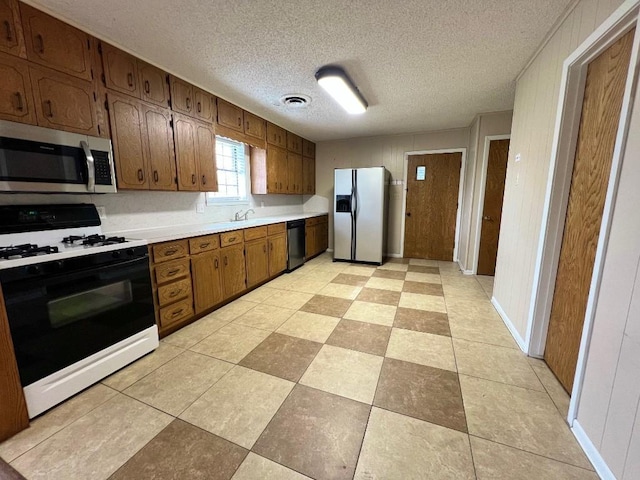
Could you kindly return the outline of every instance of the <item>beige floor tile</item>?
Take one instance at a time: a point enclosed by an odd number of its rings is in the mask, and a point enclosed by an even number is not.
[[[234,301],[218,309],[210,314],[212,316],[217,318],[221,320],[226,320],[230,322],[236,318],[257,305],[257,302],[252,302],[241,298]]]
[[[332,263],[325,263],[319,266],[315,269],[313,273],[333,273],[337,274],[340,273],[344,273],[347,268],[349,268],[349,264],[340,262],[334,262],[336,263],[330,262]]]
[[[232,478],[232,480],[263,480],[267,479],[288,480],[304,480],[310,478],[272,461],[258,455],[251,451],[244,461],[240,466]]]
[[[185,352],[137,382],[125,390],[125,394],[172,415],[177,416],[233,367],[233,365],[214,358],[189,351]]]
[[[244,300],[261,303],[262,302],[277,292],[278,289],[274,288],[264,285],[242,296],[243,301]]]
[[[237,324],[229,324],[190,348],[190,350],[233,363],[237,363],[267,337],[270,333],[269,331],[245,326]]]
[[[290,317],[295,313],[295,310],[275,306],[266,304],[260,304],[239,317],[232,323],[239,324],[255,328],[272,331],[276,330],[280,326]]]
[[[540,391],[545,391],[543,386],[538,379],[528,362],[525,355],[518,350],[454,338],[453,343],[459,373]]]
[[[405,279],[407,281],[423,282],[424,283],[440,284],[442,283],[440,275],[424,273],[414,272],[407,272]]]
[[[584,468],[590,468],[590,464],[565,422],[546,393],[463,375],[459,375],[469,433],[473,435]]]
[[[264,301],[263,303],[270,305],[297,310],[299,309],[313,297],[313,294],[293,291],[282,291],[276,293]]]
[[[319,292],[323,288],[327,285],[328,282],[323,280],[318,280],[311,276],[303,276],[285,288],[286,290],[290,290],[304,293],[315,294]]]
[[[361,480],[384,479],[450,479],[454,480],[465,479],[475,479],[473,463],[467,435],[463,433],[392,412],[373,407],[370,417],[354,479]]]
[[[285,273],[274,279],[270,281],[266,284],[269,288],[284,289],[290,285],[299,278],[299,277]]]
[[[301,379],[299,383],[305,385],[365,403],[372,404],[378,380],[383,361],[383,357],[327,345],[324,345]]]
[[[354,301],[342,318],[353,320],[356,320],[381,325],[392,326],[393,324],[397,307],[390,305],[386,305],[368,302]]]
[[[476,278],[487,295],[490,299],[492,297],[494,281],[494,277],[492,276],[476,276]]]
[[[499,319],[467,318],[461,317],[457,314],[449,313],[449,325],[452,337],[496,345],[519,350],[518,346],[503,322]]]
[[[301,311],[296,311],[276,332],[317,342],[324,343],[329,337],[340,320],[339,318]]]
[[[369,267],[363,266],[351,265],[346,268],[342,273],[352,275],[357,275],[370,277],[374,273],[376,269],[375,267]]]
[[[122,391],[134,383],[163,365],[177,356],[185,350],[166,343],[160,343],[159,347],[153,352],[143,357],[103,380],[102,383],[117,390]]]
[[[399,280],[377,277],[371,277],[366,283],[365,287],[370,288],[376,289],[389,290],[398,292],[402,292],[404,282],[403,280]]]
[[[402,292],[399,304],[399,307],[428,311],[443,313],[447,313],[447,310],[444,298],[440,296],[416,294],[417,293]]]
[[[438,262],[437,260],[417,259],[409,259],[409,265],[426,266],[432,267],[436,267],[438,266]]]
[[[595,472],[576,467],[544,457],[472,436],[471,443],[475,467],[478,480],[519,480],[542,479],[585,480],[598,480],[598,476]]]
[[[381,266],[377,268],[384,270],[401,271],[406,272],[408,269],[408,264],[394,263],[386,263]]]
[[[251,448],[289,393],[295,384],[286,380],[242,367],[237,366],[222,379],[206,392],[179,417],[184,420],[246,448]]]
[[[121,394],[120,393],[49,438],[14,461],[12,466],[29,479],[64,480],[87,479],[106,479],[172,421],[172,417],[138,401]]]
[[[456,372],[456,363],[452,343],[450,337],[396,328],[393,328],[387,349],[386,356],[392,358],[452,371]]]
[[[186,326],[166,337],[161,342],[182,348],[189,348],[231,322],[232,320],[231,316],[236,316],[228,312],[218,316],[216,311]],[[252,306],[257,306],[258,304],[251,302]]]
[[[362,289],[362,287],[353,286],[341,284],[333,283],[329,283],[318,292],[319,296],[320,295],[335,297],[353,300],[356,298]]]
[[[310,277],[314,279],[314,280],[321,281],[328,283],[332,281],[335,277],[341,273],[341,272],[320,271],[316,270],[311,274],[310,273]]]
[[[528,360],[538,378],[551,398],[563,418],[567,419],[570,401],[570,397],[544,361],[544,360],[529,357]]]
[[[10,462],[94,409],[98,407],[115,396],[118,392],[100,384],[98,384],[73,397],[39,417],[31,420],[29,428],[20,432],[4,442],[0,444],[0,455],[5,461]]]

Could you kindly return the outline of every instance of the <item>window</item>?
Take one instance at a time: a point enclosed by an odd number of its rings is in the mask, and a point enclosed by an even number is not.
[[[248,203],[245,146],[245,144],[225,138],[216,136],[216,157],[218,188],[218,192],[207,192],[207,203],[211,204],[214,203],[218,204],[223,203],[229,204],[238,203]]]

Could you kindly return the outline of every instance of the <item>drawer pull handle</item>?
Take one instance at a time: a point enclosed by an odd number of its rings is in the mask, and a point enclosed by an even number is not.
[[[191,109],[191,101],[190,97],[186,97],[185,102],[187,111]]]
[[[263,252],[266,253],[266,244],[264,244],[263,247]]]
[[[17,107],[16,107],[18,111],[22,111],[24,110],[24,106],[21,92],[16,92],[15,94],[17,101]]]
[[[137,173],[137,177],[140,182],[142,182],[144,179],[144,175],[142,169],[138,169]]]
[[[204,175],[202,175],[202,184],[205,185],[206,185],[206,176]]]
[[[46,107],[45,112],[44,112],[46,117],[53,118],[52,102],[49,100],[47,100],[43,102],[45,104],[42,106]]]
[[[273,251],[273,243],[270,243],[270,250]]]
[[[194,184],[196,184],[196,175],[194,174],[192,174],[192,184],[196,185]]]
[[[178,316],[183,313],[184,309],[184,307],[183,307],[178,310],[174,311],[171,316],[171,318],[174,318]]]
[[[165,251],[164,256],[170,256],[175,254],[176,252],[177,254],[177,249],[172,249]]]
[[[170,298],[173,298],[182,293],[182,292],[181,288],[180,290],[176,290],[172,291],[169,295]]]
[[[38,34],[34,37],[36,38],[38,47],[37,50],[40,54],[44,54],[44,43],[43,36],[40,34]]]
[[[202,109],[201,104],[201,102],[197,102],[197,112],[200,113],[201,113]]]
[[[127,81],[129,86],[132,87],[133,87],[133,73],[129,72],[127,74]]]
[[[224,260],[224,265],[227,266],[228,264],[228,259],[225,255]]]
[[[4,24],[6,31],[6,39],[7,41],[11,41],[14,39],[13,38],[10,21],[6,20],[5,19]]]
[[[147,80],[145,80],[144,83],[144,89],[147,94],[150,94],[150,82]]]
[[[241,124],[241,117],[238,117],[238,127],[239,127],[243,126]]]
[[[167,277],[172,277],[179,273],[180,271],[180,269],[175,269],[168,272],[167,273]]]
[[[217,258],[214,261],[214,268],[217,269],[219,268],[219,262]]]
[[[154,182],[157,183],[158,183],[159,179],[159,175],[157,170],[154,170],[153,174]]]
[[[236,239],[235,235],[234,237],[231,237],[227,240],[230,242],[232,242],[236,240]]]
[[[200,248],[205,248],[209,246],[210,244],[210,242],[206,242],[208,243],[202,243],[200,244]]]

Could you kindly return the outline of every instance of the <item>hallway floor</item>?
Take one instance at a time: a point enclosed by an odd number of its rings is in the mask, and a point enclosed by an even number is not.
[[[569,399],[543,361],[524,357],[489,301],[493,278],[463,276],[452,262],[395,259],[378,268],[334,262],[325,253],[294,272],[278,278],[161,341],[159,349],[33,421],[30,428],[0,445],[0,456],[28,479],[279,479],[545,479],[598,479],[565,422]]]

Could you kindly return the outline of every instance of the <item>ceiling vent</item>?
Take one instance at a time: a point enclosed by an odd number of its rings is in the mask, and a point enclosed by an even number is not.
[[[289,108],[304,108],[311,102],[311,98],[309,96],[301,94],[290,94],[280,97],[280,103],[285,106]]]

